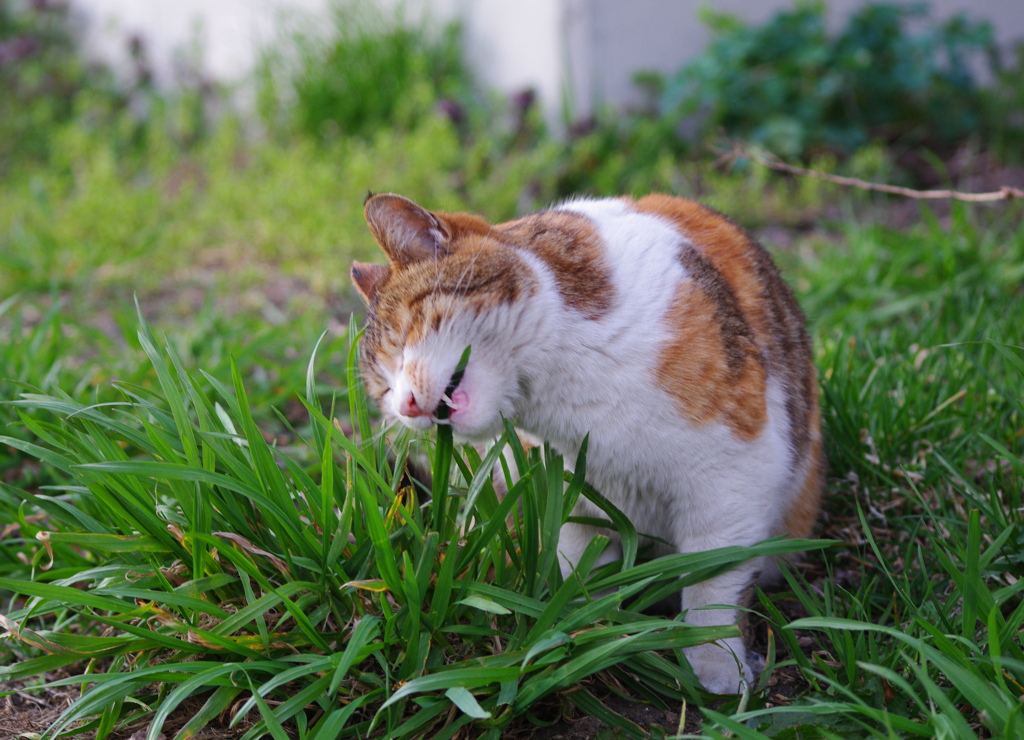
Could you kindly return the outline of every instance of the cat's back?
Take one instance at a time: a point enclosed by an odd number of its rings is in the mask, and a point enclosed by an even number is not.
[[[673,330],[700,314],[718,328],[722,356],[737,374],[749,358],[778,371],[784,365],[810,365],[811,358],[803,314],[767,252],[733,221],[714,210],[685,198],[656,194],[640,198],[577,199],[496,227],[525,251],[532,253],[550,270],[566,307],[593,321],[608,317],[618,308],[633,311],[650,305],[662,309],[677,304],[664,319]],[[684,302],[685,317],[679,314]]]
[[[808,511],[790,513],[803,521],[790,523],[790,531],[805,532],[815,509],[823,468],[816,376],[803,314],[768,253],[740,227],[717,211],[683,198],[651,194],[643,198],[580,199],[501,226],[504,231],[549,267],[567,308],[581,318],[580,325],[631,326],[635,337],[655,337],[648,365],[657,385],[669,396],[677,412],[697,429],[710,424],[725,425],[737,440],[755,442],[769,430],[784,437],[790,463]]]

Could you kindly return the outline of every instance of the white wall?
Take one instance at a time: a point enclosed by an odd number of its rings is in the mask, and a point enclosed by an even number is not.
[[[468,58],[478,78],[497,89],[514,93],[527,88],[534,88],[547,109],[557,110],[562,94],[560,70],[562,66],[561,30],[562,22],[561,0],[434,0],[433,4],[444,17],[461,19],[464,25]]]
[[[253,67],[259,49],[273,40],[280,26],[278,13],[284,6],[291,12],[315,15],[324,11],[328,0],[69,0],[83,29],[87,47],[91,53],[117,64],[124,63],[128,58],[126,38],[138,34],[145,40],[158,84],[167,84],[173,80],[177,61],[197,40],[201,45],[204,69],[217,79],[229,83],[242,81]]]

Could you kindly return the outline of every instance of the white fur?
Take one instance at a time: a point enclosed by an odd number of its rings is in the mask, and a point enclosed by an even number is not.
[[[682,236],[662,219],[630,210],[621,200],[580,200],[561,206],[591,219],[607,248],[606,258],[616,287],[609,312],[591,320],[563,304],[553,275],[541,260],[526,252],[520,256],[539,281],[540,293],[511,307],[505,306],[474,319],[468,317],[406,351],[404,361],[391,380],[394,398],[411,386],[402,368],[415,362],[429,365],[430,388],[416,388],[416,397],[439,399],[467,343],[473,351],[462,383],[459,408],[453,410],[450,421],[455,431],[471,438],[498,433],[501,414],[515,419],[517,426],[550,442],[568,461],[574,460],[584,437],[589,434],[587,480],[630,517],[638,531],[664,538],[679,552],[697,552],[729,545],[752,544],[780,532],[781,518],[800,485],[787,444],[789,422],[780,385],[769,378],[767,425],[754,441],[741,441],[722,423],[695,426],[680,415],[672,397],[656,382],[655,365],[670,332],[665,319],[679,283],[687,277],[678,255]],[[762,564],[753,561],[684,591],[681,599],[689,622],[700,625],[722,625],[736,622],[736,606]],[[752,677],[741,639],[690,648],[686,654],[703,686],[715,693],[733,692]],[[597,530],[571,523],[563,528],[560,546],[563,571],[568,574]],[[390,413],[415,429],[427,427],[430,419],[401,417],[393,401]],[[584,501],[577,513],[595,514]],[[617,557],[612,547],[605,558]]]

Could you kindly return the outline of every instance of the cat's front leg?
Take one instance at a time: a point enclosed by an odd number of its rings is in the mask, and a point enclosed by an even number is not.
[[[760,566],[759,559],[745,563],[728,572],[682,590],[682,603],[687,622],[696,626],[719,626],[736,624],[738,613],[736,608],[749,589]],[[738,693],[742,691],[744,683],[752,683],[753,673],[747,660],[746,649],[742,637],[732,637],[688,648],[683,651],[696,675],[707,691],[719,694]]]
[[[601,535],[607,536],[611,533],[607,530],[589,525],[572,522],[566,522],[560,529],[558,549],[558,562],[564,579],[570,578],[574,569],[579,562],[587,548],[596,536]],[[594,568],[598,568],[621,558],[621,544],[614,536],[612,540],[595,562]],[[601,594],[590,594],[593,598]]]
[[[608,544],[595,560],[591,572],[622,558],[621,540],[615,530],[567,520],[560,528],[558,548],[558,562],[564,580],[578,577],[572,574],[588,548],[597,536],[609,538]],[[576,502],[571,513],[573,517],[583,517],[599,519],[604,518],[604,513],[593,503],[581,496]],[[590,591],[585,595],[590,599],[599,599],[613,592],[614,588],[598,591]],[[575,455],[563,453],[566,460],[574,459]],[[566,470],[572,472],[570,464],[566,464]]]

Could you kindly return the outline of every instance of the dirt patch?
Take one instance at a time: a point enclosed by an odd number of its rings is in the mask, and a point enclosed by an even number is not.
[[[562,691],[546,698],[533,707],[529,713],[516,719],[501,732],[503,740],[587,740],[619,738],[627,736],[596,717],[586,715],[574,708],[570,699],[573,692],[585,689],[607,709],[655,737],[678,734],[683,706],[663,710],[642,701],[634,701],[612,692],[598,679],[592,677],[582,680],[578,687]],[[701,725],[701,715],[697,707],[691,707],[682,725],[686,733],[698,732]],[[620,683],[620,690],[629,690]]]
[[[41,733],[53,725],[64,711],[79,698],[80,694],[78,687],[58,687],[42,690],[31,689],[41,683],[42,679],[36,679],[5,682],[2,687],[3,692],[7,693],[0,702],[0,726],[13,738]],[[44,678],[54,680],[65,676],[61,674],[51,674]]]
[[[6,682],[0,689],[7,694],[0,701],[0,724],[4,738],[30,738],[38,736],[53,726],[61,716],[82,695],[78,686],[35,687],[72,675],[65,672],[53,672],[42,677]],[[233,706],[195,735],[190,736],[190,740],[233,740],[240,737],[252,727],[255,721],[247,718],[233,727],[228,727]],[[165,721],[160,738],[172,738],[202,707],[208,695],[197,695],[185,700]],[[109,736],[110,740],[145,740],[150,724],[148,716],[115,731]],[[94,740],[96,735],[91,729],[61,736],[66,740]]]

